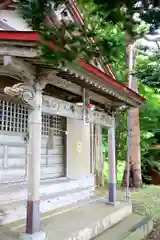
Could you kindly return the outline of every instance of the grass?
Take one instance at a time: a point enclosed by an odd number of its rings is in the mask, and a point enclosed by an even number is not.
[[[137,189],[132,189],[131,192],[131,198],[133,206],[133,211],[136,215],[137,214],[144,216],[150,216],[154,219],[152,220],[160,220],[160,186],[150,185],[145,185],[141,188]],[[124,189],[120,188],[117,192],[117,196],[118,200],[123,200],[124,198]]]
[[[160,186],[156,186],[152,185],[146,186],[146,185],[138,189],[131,189],[131,197],[133,208],[133,213],[138,214],[144,216],[150,216],[154,219],[152,220],[160,220]],[[119,201],[123,201],[124,199],[125,193],[125,189],[123,188],[118,188],[117,191],[117,200]],[[107,200],[108,198],[108,192],[106,188],[107,187],[105,187],[101,189],[97,189],[95,193],[98,196],[104,196],[106,195]]]
[[[154,220],[159,220],[160,218],[160,186],[150,185],[146,186],[144,186],[144,187],[132,192],[133,209],[135,213],[146,216],[146,215],[150,215]]]
[[[131,197],[133,205],[133,212],[140,215],[147,216],[149,215],[150,216],[155,220],[160,220],[160,186],[152,185],[143,185],[143,187],[138,189],[132,189],[131,193]],[[117,185],[121,186],[120,185],[122,180],[125,163],[119,161],[118,165],[117,180]],[[124,198],[124,190],[123,188],[119,188],[117,193],[117,197],[119,200],[123,200]],[[105,182],[107,182],[108,178],[108,166],[107,162],[104,162],[104,172]]]

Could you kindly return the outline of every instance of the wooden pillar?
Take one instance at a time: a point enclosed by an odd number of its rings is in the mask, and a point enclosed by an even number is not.
[[[109,199],[109,203],[113,203],[113,205],[116,201],[116,167],[115,150],[115,120],[113,119],[112,125],[108,130],[108,176],[108,183]]]
[[[27,209],[26,232],[25,234],[21,234],[19,240],[35,239],[44,240],[45,238],[45,233],[40,232],[40,173],[41,151],[41,124],[42,102],[42,90],[46,83],[42,81],[35,81],[37,82],[31,80],[25,83],[19,83],[11,87],[6,87],[4,90],[5,93],[11,96],[18,96],[25,103],[29,104],[29,119],[28,124],[29,132],[28,139],[29,143],[28,164],[28,190]]]
[[[28,169],[28,189],[27,210],[27,216],[26,233],[29,234],[33,234],[37,232],[40,232],[40,211],[39,207],[40,203],[40,195],[39,191],[40,187],[40,172],[41,150],[41,125],[42,99],[42,95],[41,88],[38,83],[37,83],[35,87],[35,108],[29,110],[29,122],[28,120],[29,128],[29,148]]]
[[[90,123],[90,145],[91,155],[90,153],[91,159],[91,165],[90,170],[91,174],[94,174],[94,162],[95,164],[94,158],[95,160],[94,153],[94,123]]]
[[[95,124],[95,184],[98,188],[99,187],[103,185],[103,164],[102,147],[102,130],[100,125],[99,124]]]
[[[104,163],[103,162],[102,144],[102,128],[103,127],[99,126],[99,162],[98,166],[99,178],[99,186],[102,187],[104,185],[103,172],[104,169],[103,168]]]

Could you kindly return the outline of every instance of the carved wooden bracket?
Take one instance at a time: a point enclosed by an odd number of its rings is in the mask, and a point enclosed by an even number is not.
[[[31,108],[35,108],[35,90],[33,86],[26,85],[23,83],[18,83],[11,87],[5,87],[4,92],[8,95],[12,97],[16,97],[22,100],[25,104],[29,104]]]
[[[17,97],[22,100],[23,103],[27,104],[33,109],[35,109],[37,107],[36,98],[36,93],[40,91],[45,87],[46,83],[47,82],[41,81],[34,81],[33,84],[27,85],[24,83],[20,83],[13,85],[15,86],[9,87],[5,87],[4,92],[8,95],[12,97]]]

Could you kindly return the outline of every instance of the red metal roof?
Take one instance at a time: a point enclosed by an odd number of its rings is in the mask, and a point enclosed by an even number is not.
[[[79,66],[80,66],[85,70],[90,73],[92,73],[96,75],[97,77],[101,78],[107,82],[109,84],[121,90],[129,95],[136,98],[141,101],[143,101],[146,99],[124,85],[120,83],[110,76],[106,74],[97,68],[92,65],[85,62],[85,61],[81,59],[77,62]],[[21,41],[34,41],[38,42],[40,41],[40,37],[38,32],[34,32],[24,31],[23,32],[17,31],[0,31],[0,40],[7,40],[14,41],[12,40]],[[49,45],[53,48],[54,48],[54,44],[52,41],[52,44]]]
[[[84,21],[82,17],[80,12],[79,11],[76,5],[76,1],[74,0],[69,0],[71,9],[72,9],[75,20],[79,22],[82,25],[84,25]],[[9,7],[13,2],[13,0],[0,0],[0,9],[4,9]],[[111,69],[108,63],[106,66],[106,67],[108,71],[111,75],[111,77],[112,75],[114,79],[115,78],[114,74]],[[94,39],[92,39],[93,41],[94,43]],[[47,19],[48,21],[48,18]]]

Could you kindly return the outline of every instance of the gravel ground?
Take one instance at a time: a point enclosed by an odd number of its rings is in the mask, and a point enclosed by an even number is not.
[[[132,189],[131,192],[131,197],[133,205],[133,211],[136,215],[137,214],[145,216],[150,216],[155,220],[160,220],[160,186],[148,185],[150,186],[143,186],[142,188],[138,189]],[[119,188],[117,192],[117,200],[124,200],[124,194],[125,196],[124,189],[120,188]],[[100,196],[104,195],[107,191],[104,187],[103,189],[97,189],[95,193],[98,197],[98,195]]]
[[[146,186],[138,190],[133,190],[131,196],[132,196],[133,206],[133,212],[139,214],[139,215],[148,216],[148,215],[152,217],[154,221],[154,228],[150,235],[143,240],[152,240],[150,239],[156,240],[160,240],[160,186],[156,186],[150,185],[152,186]],[[119,197],[121,196],[122,192],[120,189],[119,193]]]
[[[160,219],[158,222],[158,219],[155,223],[154,228],[150,235],[143,240],[152,240],[152,239],[156,240],[160,240]]]
[[[133,206],[133,213],[138,214],[144,216],[150,216],[153,218],[154,222],[154,228],[151,234],[143,240],[152,240],[150,239],[156,240],[160,240],[160,186],[148,185],[150,186],[143,186],[142,188],[138,189],[132,189],[131,195]],[[119,200],[123,200],[124,198],[124,189],[119,188],[117,192],[117,199]],[[102,193],[104,196],[104,192],[106,192],[106,189],[101,189],[100,192],[98,190],[96,194],[99,192],[100,196]]]

